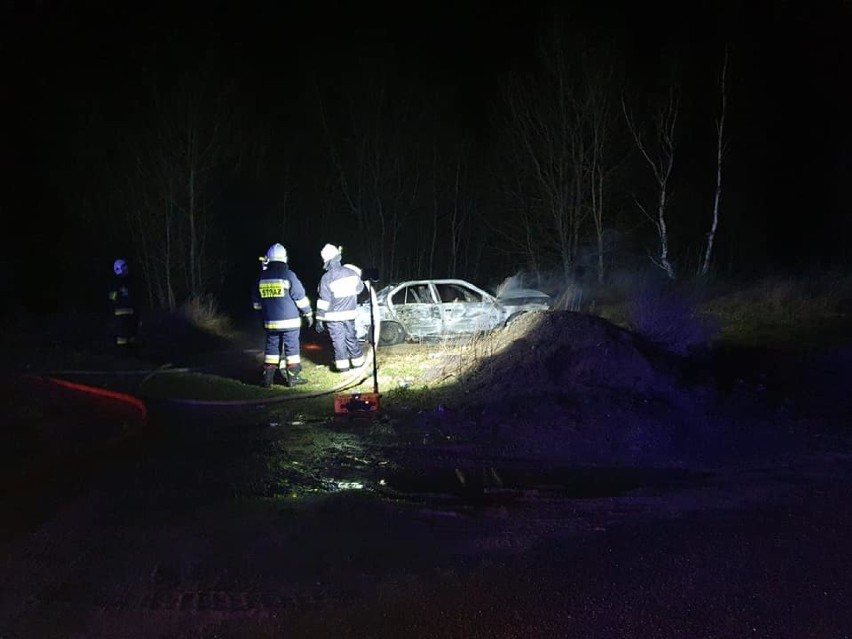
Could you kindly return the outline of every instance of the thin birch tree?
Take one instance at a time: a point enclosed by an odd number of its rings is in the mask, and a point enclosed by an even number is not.
[[[725,154],[725,122],[727,110],[727,87],[726,82],[729,58],[729,50],[726,46],[719,80],[720,104],[720,111],[716,123],[716,181],[714,193],[711,222],[709,231],[706,235],[706,241],[703,259],[700,265],[699,272],[700,276],[707,276],[711,268],[714,245],[720,219],[720,207],[722,192],[722,180],[723,158]]]
[[[634,118],[629,111],[624,99],[622,97],[622,108],[626,123],[637,148],[645,162],[650,168],[656,183],[656,201],[653,213],[636,197],[636,205],[655,227],[659,247],[657,257],[651,257],[652,262],[664,271],[669,278],[673,280],[677,278],[676,270],[670,256],[670,239],[668,217],[668,212],[671,196],[671,177],[675,163],[677,144],[677,127],[679,111],[679,99],[675,92],[674,87],[670,85],[665,99],[657,108],[654,114],[653,133],[653,142],[647,142]]]

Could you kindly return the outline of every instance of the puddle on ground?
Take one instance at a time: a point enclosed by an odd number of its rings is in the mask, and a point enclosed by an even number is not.
[[[542,466],[533,460],[488,460],[465,458],[463,454],[442,461],[426,456],[426,467],[411,459],[404,447],[383,446],[375,441],[381,434],[367,435],[361,427],[349,428],[348,421],[331,428],[329,419],[315,419],[299,413],[271,413],[269,421],[257,422],[249,412],[239,422],[233,415],[217,420],[215,415],[171,424],[174,439],[195,451],[193,457],[203,475],[212,464],[219,468],[215,489],[225,486],[234,493],[250,498],[295,500],[332,493],[373,493],[383,498],[414,503],[488,507],[544,497],[551,500],[604,499],[635,493],[653,496],[707,483],[705,474],[676,469],[647,469],[623,467]],[[180,450],[176,457],[186,464],[185,450]],[[189,427],[187,422],[194,423],[199,430]]]
[[[454,499],[462,502],[499,501],[501,497],[508,501],[527,495],[543,494],[570,499],[596,499],[621,496],[639,490],[647,492],[666,492],[689,485],[695,485],[705,479],[701,474],[675,470],[657,470],[618,468],[594,468],[510,469],[493,466],[474,468],[433,469],[428,471],[406,469],[396,470],[380,480],[378,490],[396,497],[427,501],[431,498]]]

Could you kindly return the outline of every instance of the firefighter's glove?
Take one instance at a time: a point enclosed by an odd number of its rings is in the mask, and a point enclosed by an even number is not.
[[[314,317],[312,313],[304,316],[308,327],[309,327],[313,326],[314,322]]]
[[[315,329],[318,334],[322,334],[325,330],[325,325],[323,321],[321,320],[317,320],[316,322]]]

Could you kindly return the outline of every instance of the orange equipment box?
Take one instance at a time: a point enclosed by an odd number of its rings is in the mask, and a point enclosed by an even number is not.
[[[334,408],[335,415],[346,415],[370,413],[378,411],[379,407],[379,393],[369,392],[335,395]]]

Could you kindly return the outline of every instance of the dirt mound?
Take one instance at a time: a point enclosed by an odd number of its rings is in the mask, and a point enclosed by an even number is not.
[[[491,344],[479,346],[479,357],[473,352],[477,347],[471,344],[459,355],[463,360],[478,363],[463,374],[468,397],[475,401],[498,391],[503,397],[527,394],[532,390],[548,394],[580,391],[589,387],[641,394],[645,396],[669,395],[678,382],[679,362],[676,358],[627,331],[599,317],[573,312],[528,313],[486,339],[491,340]]]
[[[731,452],[722,433],[732,425],[720,418],[715,406],[717,397],[713,385],[687,383],[683,372],[688,369],[685,358],[676,356],[599,317],[568,311],[526,314],[502,330],[466,344],[444,368],[456,371],[459,382],[457,400],[453,407],[424,417],[445,434],[487,441],[491,454],[505,456],[555,457],[572,463],[659,466],[685,465]]]

